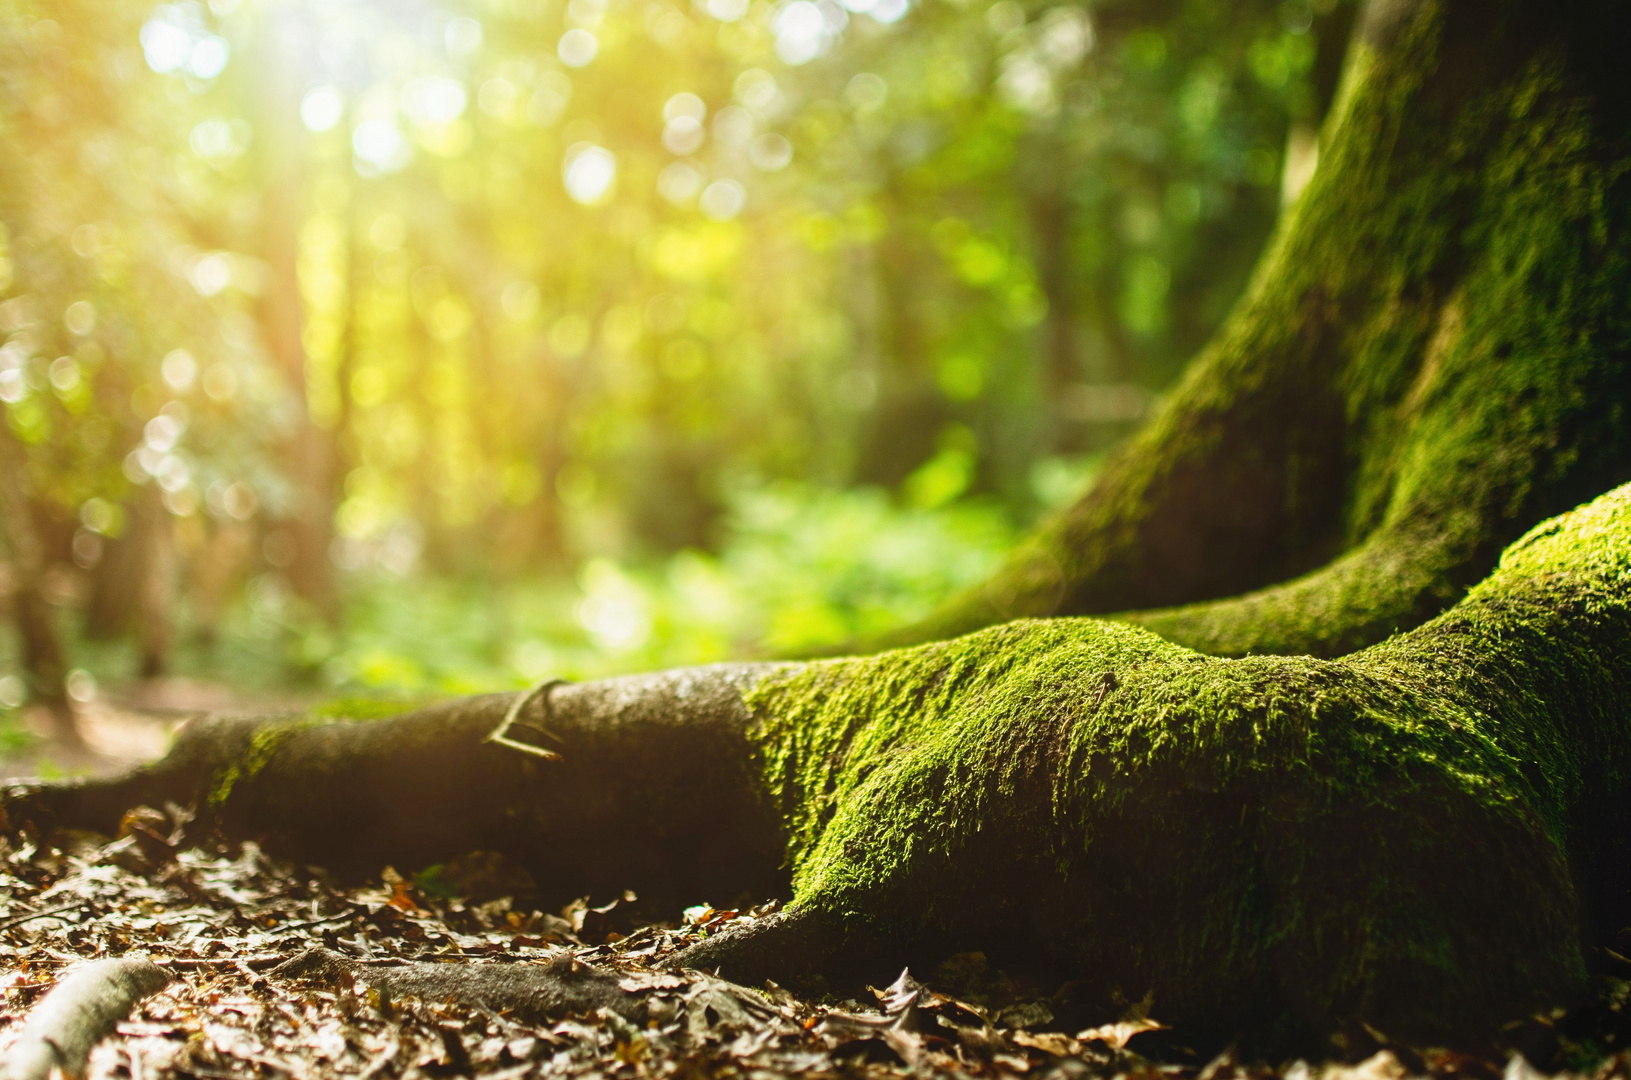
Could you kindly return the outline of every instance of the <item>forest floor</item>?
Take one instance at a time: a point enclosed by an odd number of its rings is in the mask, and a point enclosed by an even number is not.
[[[95,776],[112,774],[160,758],[169,747],[174,730],[189,718],[216,711],[272,713],[286,711],[308,704],[308,698],[290,694],[244,696],[221,684],[203,680],[173,677],[136,682],[101,693],[92,700],[75,704],[75,723],[84,745],[70,748],[50,739],[50,723],[44,711],[33,707],[21,710],[19,736],[8,746],[0,746],[0,781],[31,777]]]
[[[252,843],[227,845],[188,835],[187,812],[143,809],[128,816],[120,840],[84,833],[0,837],[0,1061],[17,1038],[26,1015],[64,974],[91,958],[146,955],[171,973],[170,985],[144,1002],[94,1051],[84,1080],[217,1080],[424,1077],[743,1077],[1034,1077],[1040,1080],[1403,1080],[1408,1077],[1527,1080],[1558,1072],[1601,1080],[1631,1076],[1628,1017],[1631,982],[1603,977],[1598,999],[1583,1010],[1516,1023],[1479,1055],[1404,1047],[1370,1031],[1352,1033],[1339,1060],[1255,1065],[1227,1053],[1207,1060],[1184,1048],[1181,1036],[1135,1008],[1119,1022],[1083,1031],[1057,1031],[1047,993],[990,969],[980,953],[955,957],[921,983],[905,972],[893,986],[844,1001],[736,985],[701,972],[658,970],[663,957],[736,921],[764,916],[775,904],[747,910],[690,909],[672,923],[640,919],[637,898],[581,899],[554,913],[537,910],[530,878],[497,856],[474,856],[407,880],[389,869],[362,886],[342,886],[320,871],[271,859]],[[384,982],[395,973],[494,965],[516,971],[565,965],[636,1007],[526,1011],[463,993],[394,994]],[[326,977],[302,975],[285,962],[316,948],[331,961]]]

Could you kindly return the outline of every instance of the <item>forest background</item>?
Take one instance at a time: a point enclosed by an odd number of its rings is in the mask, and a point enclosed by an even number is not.
[[[0,1],[0,488],[7,494],[0,738],[23,740],[18,709],[57,690],[81,701],[160,673],[221,681],[243,690],[410,700],[758,653],[815,651],[919,617],[955,589],[979,581],[1031,521],[1073,498],[1237,299],[1278,215],[1316,168],[1315,128],[1332,97],[1354,10],[1350,0],[1103,0],[1090,6],[1002,0],[635,0],[212,0]],[[58,670],[38,662],[40,634],[61,646]]]

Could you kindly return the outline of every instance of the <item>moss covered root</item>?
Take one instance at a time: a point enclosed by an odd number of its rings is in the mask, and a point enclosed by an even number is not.
[[[1224,1037],[1244,1028],[1291,1039],[1361,1018],[1403,1038],[1457,1038],[1572,997],[1585,979],[1582,944],[1605,920],[1624,916],[1631,776],[1631,485],[1537,528],[1507,551],[1498,570],[1450,611],[1420,628],[1348,658],[1207,658],[1132,626],[1082,619],[1016,622],[958,639],[872,657],[829,661],[765,679],[749,699],[761,720],[766,781],[784,813],[798,909],[887,938],[967,948],[1023,935],[1112,998],[1136,1001],[1153,992],[1156,1014]]]

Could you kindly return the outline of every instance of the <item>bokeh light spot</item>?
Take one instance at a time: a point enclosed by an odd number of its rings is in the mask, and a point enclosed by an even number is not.
[[[230,54],[230,47],[224,39],[212,34],[201,38],[192,44],[187,61],[187,70],[197,78],[208,80],[216,78],[226,67]]]
[[[778,57],[791,66],[803,65],[825,53],[831,45],[831,31],[821,9],[810,0],[794,0],[779,11],[771,23],[776,36],[775,50]]]
[[[344,108],[344,103],[339,91],[333,86],[318,86],[308,91],[303,97],[300,112],[302,122],[307,129],[315,132],[330,131],[340,121]]]
[[[690,155],[700,148],[706,136],[705,128],[696,117],[681,115],[669,120],[663,130],[662,141],[665,148],[675,155]]]
[[[387,172],[396,170],[406,164],[411,154],[410,148],[401,131],[393,121],[385,119],[370,119],[358,124],[353,132],[352,145],[359,165],[374,172]]]
[[[744,17],[748,12],[750,5],[750,0],[706,0],[705,9],[710,16],[722,22],[734,22]]]
[[[733,179],[723,179],[710,184],[703,190],[699,203],[702,214],[714,220],[728,220],[740,214],[746,202],[746,190],[741,183]]]
[[[595,144],[579,144],[569,149],[563,169],[563,178],[568,195],[575,201],[584,205],[598,204],[609,197],[617,176],[617,161],[612,152]]]
[[[184,349],[175,349],[166,355],[161,364],[161,374],[165,382],[175,391],[182,392],[190,388],[195,380],[198,370],[198,365],[191,353]]]
[[[560,38],[557,49],[557,54],[562,62],[573,68],[581,68],[593,61],[599,50],[599,42],[593,33],[581,27],[569,30]]]
[[[476,52],[482,45],[484,34],[482,25],[473,18],[459,17],[449,21],[444,33],[444,42],[450,55],[457,57],[466,57]]]
[[[756,167],[764,171],[779,171],[787,167],[792,161],[793,149],[791,142],[784,136],[777,133],[767,133],[759,136],[752,143],[750,149],[750,159]]]
[[[703,172],[690,162],[680,161],[671,164],[662,170],[658,178],[658,192],[667,201],[676,205],[684,205],[695,199],[705,185],[706,178]]]
[[[186,30],[157,15],[142,27],[139,38],[148,65],[156,72],[165,73],[174,71],[186,64],[192,52],[192,37]]]
[[[97,313],[93,304],[85,299],[67,305],[64,316],[64,323],[69,331],[78,336],[88,335],[95,329],[97,322]]]

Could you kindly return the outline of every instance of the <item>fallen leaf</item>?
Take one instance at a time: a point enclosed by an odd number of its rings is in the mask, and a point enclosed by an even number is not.
[[[1123,1049],[1134,1036],[1144,1032],[1168,1029],[1166,1025],[1147,1018],[1140,1018],[1108,1024],[1078,1032],[1075,1037],[1080,1042],[1100,1041],[1116,1049]]]

